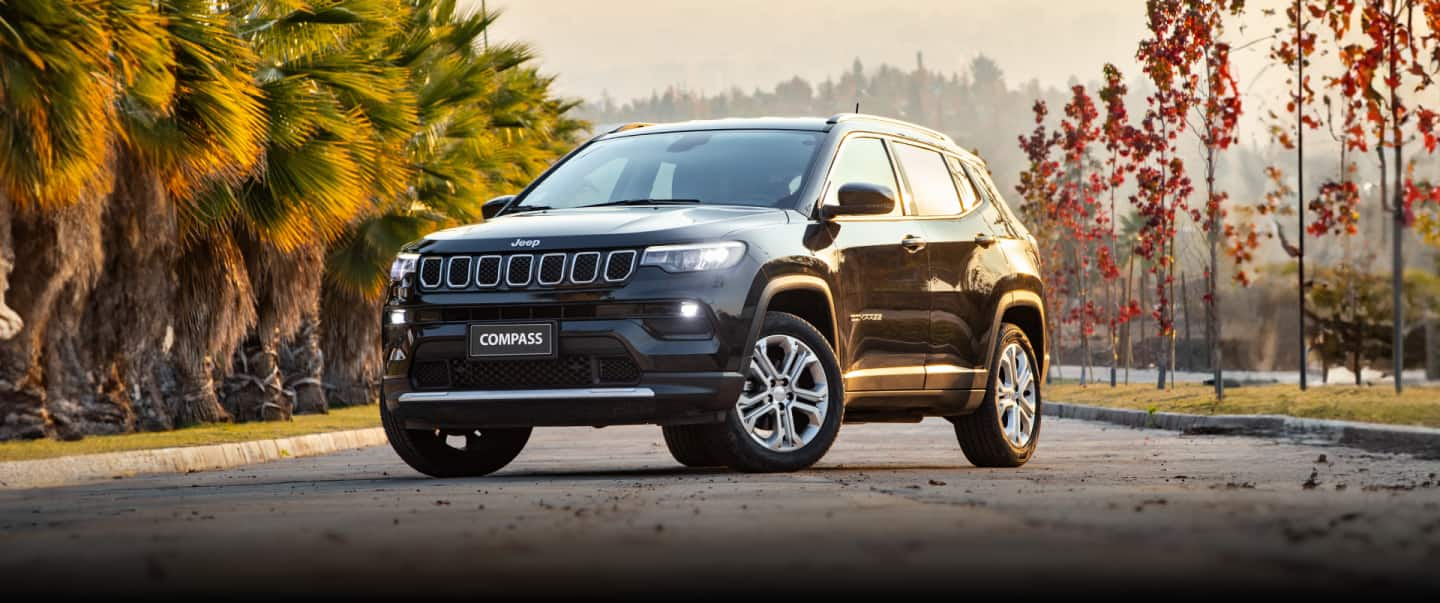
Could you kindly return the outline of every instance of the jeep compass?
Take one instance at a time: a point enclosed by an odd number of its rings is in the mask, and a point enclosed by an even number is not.
[[[658,424],[673,458],[683,465],[766,472],[802,470],[818,461],[834,442],[842,422],[914,422],[934,416],[950,420],[965,458],[977,466],[1012,467],[1025,463],[1036,450],[1041,424],[1041,379],[1047,367],[1044,297],[1034,240],[1007,207],[982,161],[933,130],[874,116],[844,114],[825,119],[743,119],[621,126],[591,139],[560,160],[520,193],[485,202],[483,223],[441,231],[406,246],[394,261],[383,319],[384,372],[380,413],[390,442],[403,460],[422,473],[439,477],[484,475],[500,469],[520,454],[534,427]]]

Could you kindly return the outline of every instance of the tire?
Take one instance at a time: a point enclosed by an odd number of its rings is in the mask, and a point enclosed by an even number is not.
[[[715,467],[724,465],[713,453],[706,440],[704,431],[707,425],[680,425],[676,426],[663,426],[662,431],[665,443],[671,454],[677,462],[687,467],[698,468]]]
[[[957,439],[966,458],[977,467],[1018,467],[1026,463],[1034,454],[1039,440],[1042,417],[1041,378],[1035,373],[1039,367],[1034,350],[1024,332],[1013,324],[1003,323],[991,354],[986,395],[981,407],[972,414],[952,419]],[[1030,393],[1026,395],[1008,395],[1005,390],[1017,387]],[[1029,424],[1028,436],[1023,430],[1027,417]],[[1012,351],[1016,354],[1010,358],[1004,357]],[[1020,400],[1034,402],[1027,405]]]
[[[767,312],[747,373],[749,380],[737,403],[727,411],[724,422],[699,427],[700,438],[714,458],[733,469],[748,472],[789,472],[808,468],[821,459],[835,441],[842,420],[844,393],[838,363],[828,342],[812,325],[791,313]],[[778,375],[785,367],[767,373],[776,361],[786,362],[789,353],[806,350],[815,360],[803,363],[788,376]],[[786,398],[780,407],[773,406],[777,395]],[[749,412],[753,422],[747,425],[742,409]],[[768,426],[769,438],[762,434]]]
[[[476,429],[464,434],[466,442],[463,448],[454,447],[447,442],[448,437],[461,434],[455,431],[405,429],[398,418],[391,414],[386,403],[382,400],[380,407],[382,422],[389,443],[406,464],[423,474],[438,478],[473,477],[488,475],[506,466],[521,453],[531,434],[532,428]]]

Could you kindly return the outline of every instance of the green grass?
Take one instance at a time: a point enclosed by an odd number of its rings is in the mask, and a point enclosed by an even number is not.
[[[377,406],[369,405],[336,409],[325,415],[302,415],[289,422],[261,422],[216,424],[192,427],[169,431],[86,437],[75,441],[60,441],[47,439],[0,442],[0,461],[30,460],[66,456],[161,448],[181,447],[282,438],[308,434],[369,428],[380,426]]]
[[[1319,386],[1302,393],[1296,385],[1259,385],[1228,388],[1223,402],[1216,402],[1212,387],[1199,384],[1177,384],[1173,390],[1158,390],[1152,385],[1135,384],[1113,388],[1103,384],[1082,387],[1074,383],[1056,383],[1048,386],[1044,393],[1047,400],[1157,412],[1172,412],[1207,415],[1222,414],[1278,414],[1309,418],[1345,420],[1402,425],[1440,427],[1440,386],[1411,386],[1398,396],[1390,386]]]

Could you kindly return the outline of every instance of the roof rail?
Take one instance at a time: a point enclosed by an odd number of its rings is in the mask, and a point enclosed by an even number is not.
[[[938,131],[901,120],[868,114],[850,113],[837,113],[827,119],[827,124],[833,125],[844,121],[861,120],[876,121],[914,129],[932,137],[950,144],[954,144],[953,140],[948,136]]]
[[[647,122],[633,122],[630,123],[619,125],[607,132],[608,134],[612,134],[645,127],[654,125],[653,123]]]

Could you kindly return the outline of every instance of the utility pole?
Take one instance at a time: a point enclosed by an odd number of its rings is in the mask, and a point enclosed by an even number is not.
[[[1307,389],[1307,365],[1305,264],[1305,213],[1303,167],[1304,156],[1303,149],[1303,138],[1304,66],[1305,58],[1303,44],[1303,14],[1302,0],[1296,0],[1297,66],[1298,71],[1296,112],[1297,116],[1297,171],[1298,249],[1298,294],[1299,371],[1299,385],[1301,392]]]

